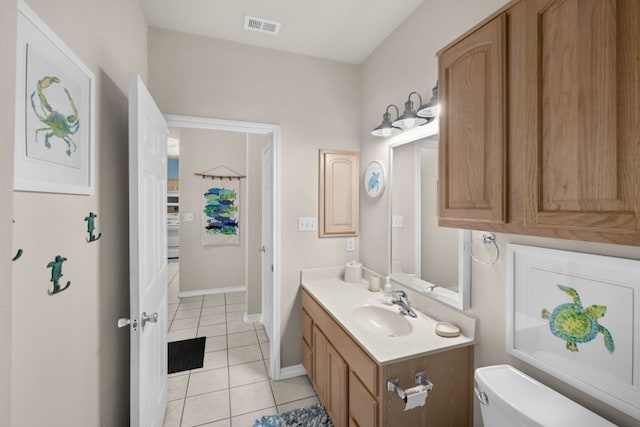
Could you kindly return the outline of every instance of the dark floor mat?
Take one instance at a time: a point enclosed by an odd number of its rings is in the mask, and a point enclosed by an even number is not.
[[[203,367],[203,363],[205,348],[206,337],[201,337],[197,338],[171,342],[168,343],[168,374],[170,374],[187,370],[201,368]]]

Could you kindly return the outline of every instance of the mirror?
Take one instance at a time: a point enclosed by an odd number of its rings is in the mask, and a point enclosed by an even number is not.
[[[461,230],[438,226],[437,209],[438,147],[436,134],[413,141],[392,142],[389,151],[389,193],[390,197],[389,252],[389,271],[392,279],[427,296],[462,310],[470,308],[470,257],[471,231]]]

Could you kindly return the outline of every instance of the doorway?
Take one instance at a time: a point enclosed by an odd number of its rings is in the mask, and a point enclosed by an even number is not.
[[[272,124],[176,115],[165,115],[169,128],[207,130],[231,132],[252,135],[263,135],[266,140],[265,148],[262,153],[262,165],[269,165],[267,173],[263,170],[263,191],[267,180],[268,195],[263,193],[262,202],[263,218],[262,231],[262,244],[254,249],[262,251],[262,281],[261,285],[262,297],[262,311],[259,321],[264,324],[270,340],[269,376],[275,380],[280,379],[280,319],[279,315],[280,291],[280,227],[279,223],[280,195],[280,126]],[[265,234],[271,237],[265,241]]]

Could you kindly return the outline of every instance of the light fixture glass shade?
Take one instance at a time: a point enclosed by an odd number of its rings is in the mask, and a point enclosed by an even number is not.
[[[427,118],[432,120],[439,115],[438,89],[438,85],[436,82],[436,86],[432,90],[432,96],[429,102],[418,109],[417,114],[418,116]]]
[[[417,113],[419,116],[427,118],[432,120],[436,118],[439,114],[439,104],[432,105],[428,105],[431,103],[428,103],[424,108],[420,109]]]
[[[420,103],[422,102],[420,95],[416,92],[411,92],[408,99],[405,103],[405,109],[402,115],[392,123],[392,125],[401,128],[410,128],[421,125],[427,123],[426,119],[417,115],[413,109],[413,103],[411,100],[411,95],[416,94],[420,99]]]
[[[396,116],[398,111],[397,106],[390,104],[383,115],[383,119],[382,123],[371,132],[372,135],[385,137],[397,135],[403,131],[400,128],[393,126],[391,122],[391,116],[388,111],[390,107],[394,107],[396,110]]]

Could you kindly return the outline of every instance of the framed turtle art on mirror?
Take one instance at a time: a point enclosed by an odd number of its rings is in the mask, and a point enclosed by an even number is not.
[[[94,193],[94,118],[95,76],[49,27],[21,0],[18,4],[16,80],[16,108],[14,190],[89,195]]]
[[[640,419],[640,305],[640,260],[627,259],[512,244],[507,245],[508,260],[507,271],[507,351],[517,357],[590,394],[625,413]]]

